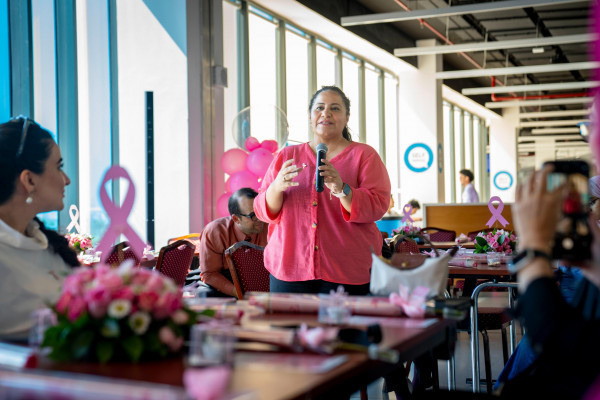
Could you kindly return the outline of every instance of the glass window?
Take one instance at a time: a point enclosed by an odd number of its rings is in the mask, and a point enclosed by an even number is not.
[[[452,131],[452,128],[450,124],[450,119],[451,105],[445,101],[443,104],[443,120],[444,156],[444,175],[448,184],[445,184],[445,201],[448,203],[452,203],[456,201],[452,196],[452,189],[450,183],[451,181],[450,176],[454,171],[453,167],[451,164],[451,156],[455,149],[450,147],[450,135]]]
[[[272,22],[254,14],[249,12],[249,38],[250,106],[257,106],[262,107],[276,104],[276,25]],[[256,127],[250,128],[255,131]],[[260,137],[259,140],[265,140]]]
[[[323,86],[333,86],[336,84],[335,75],[335,67],[336,51],[329,45],[317,39],[316,53],[317,67],[317,89],[319,89]]]
[[[111,114],[109,48],[108,3],[91,0],[77,0],[76,7],[77,41],[77,61],[79,145],[79,207],[81,219],[80,225],[83,232],[88,232],[93,236],[95,244],[103,236],[109,222],[99,199],[98,188],[104,173],[111,164]]]
[[[396,194],[398,186],[399,178],[398,158],[397,154],[398,144],[398,103],[397,99],[398,87],[398,79],[386,73],[384,82],[385,110],[386,156],[386,164],[392,187],[392,194]]]
[[[352,140],[357,141],[359,140],[359,112],[360,108],[359,89],[359,64],[351,55],[352,59],[350,59],[346,53],[343,59],[343,88],[344,92],[349,99],[351,104],[350,117],[348,124]]]
[[[8,17],[8,0],[0,0],[0,121],[3,122],[7,121],[11,116],[11,112],[10,101],[11,97],[10,84],[11,81],[10,76],[9,30]]]
[[[54,0],[34,0],[31,2],[32,24],[33,72],[33,85],[34,119],[43,127],[52,133],[54,140],[57,140],[56,132],[57,126],[56,92],[55,23]],[[58,212],[52,211],[38,216],[48,228],[58,230]]]
[[[366,143],[373,147],[376,151],[380,152],[380,132],[379,109],[379,74],[371,65],[366,65],[365,70],[365,113],[367,122],[366,125]]]
[[[308,105],[309,101],[308,86],[308,37],[299,35],[293,31],[286,30],[286,65],[287,117],[289,125],[289,134],[288,141],[291,144],[302,143],[308,141],[309,135],[309,120]]]
[[[462,187],[458,178],[458,174],[460,170],[466,168],[464,164],[462,164],[461,159],[461,153],[464,158],[464,144],[461,148],[461,143],[464,143],[464,131],[463,133],[464,118],[462,114],[462,110],[458,107],[454,107],[454,124],[455,146],[455,171],[457,175],[456,178],[456,183],[455,187],[456,191],[457,202],[461,202]]]
[[[464,130],[465,146],[464,145],[465,152],[465,168],[470,169],[472,172],[474,169],[474,164],[472,159],[473,151],[473,143],[471,142],[472,136],[472,115],[465,111],[464,114]]]
[[[237,40],[238,30],[237,21],[238,7],[227,1],[223,1],[223,27],[227,27],[223,31],[223,52],[224,66],[227,70],[228,87],[224,89],[224,140],[225,150],[227,150],[238,147],[234,140],[232,132],[232,127],[234,119],[238,113],[238,73]]]
[[[169,2],[168,7],[163,3],[137,2],[117,2],[118,58],[119,156],[119,164],[127,170],[136,185],[136,203],[129,217],[129,223],[142,238],[146,238],[148,217],[147,198],[154,198],[155,243],[162,246],[168,239],[189,232],[189,190],[187,73],[186,40],[185,28],[186,24],[185,1]],[[152,192],[147,192],[148,173],[146,127],[146,92],[153,92],[153,147],[154,178]],[[120,199],[124,199],[128,190],[123,182],[121,186]]]

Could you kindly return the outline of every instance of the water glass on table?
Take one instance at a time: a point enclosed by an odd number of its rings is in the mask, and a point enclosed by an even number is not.
[[[487,262],[488,266],[493,267],[499,266],[501,264],[502,260],[503,253],[497,252],[488,252],[487,255]]]
[[[229,321],[215,321],[205,324],[198,324],[191,327],[190,344],[188,362],[190,366],[200,367],[226,364],[233,365],[234,350],[236,339],[233,329],[233,324]]]

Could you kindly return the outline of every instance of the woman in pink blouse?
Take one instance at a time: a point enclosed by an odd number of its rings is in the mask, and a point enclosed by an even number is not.
[[[350,101],[338,87],[326,86],[315,93],[309,104],[310,117],[314,138],[308,143],[286,147],[279,152],[263,179],[260,193],[255,199],[254,208],[258,218],[269,223],[268,244],[265,249],[265,265],[271,274],[271,292],[309,293],[327,293],[341,284],[352,295],[368,295],[372,251],[381,254],[381,235],[374,221],[379,220],[388,209],[391,189],[388,173],[380,157],[373,148],[365,144],[352,142],[347,126],[350,108]],[[325,190],[319,193],[315,190],[316,148],[323,142],[329,149],[319,173],[324,177]]]

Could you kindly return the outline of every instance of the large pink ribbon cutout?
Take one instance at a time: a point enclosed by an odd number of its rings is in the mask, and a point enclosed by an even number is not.
[[[118,165],[113,165],[105,174],[100,187],[100,197],[102,205],[110,219],[110,224],[103,237],[97,246],[96,251],[102,251],[101,263],[104,263],[109,255],[110,249],[119,236],[123,235],[128,239],[131,249],[140,261],[143,256],[145,245],[143,241],[128,223],[127,219],[133,207],[135,196],[135,186],[127,171]],[[129,185],[125,198],[121,207],[114,203],[109,197],[105,187],[106,183],[117,178],[122,178],[128,181]]]
[[[502,225],[504,227],[510,223],[501,215],[504,208],[504,204],[502,200],[498,196],[494,196],[489,199],[488,208],[492,214],[492,216],[486,224],[490,229],[495,221],[499,221]],[[494,207],[493,202],[496,201],[499,203],[497,208]]]
[[[406,223],[407,221],[412,222],[414,222],[412,218],[410,216],[412,212],[413,208],[411,204],[409,203],[408,203],[403,206],[403,214],[404,214],[402,218],[401,223]],[[408,210],[407,212],[407,208],[408,206]]]

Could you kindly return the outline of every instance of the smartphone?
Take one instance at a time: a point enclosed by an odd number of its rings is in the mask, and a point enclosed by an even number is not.
[[[564,184],[568,186],[568,193],[561,207],[561,216],[556,228],[552,253],[554,259],[563,260],[572,263],[576,263],[591,259],[591,250],[592,236],[588,224],[588,217],[590,210],[589,203],[590,199],[589,192],[589,165],[583,160],[565,160],[545,163],[554,166],[554,171],[548,175],[547,189],[551,191]]]

